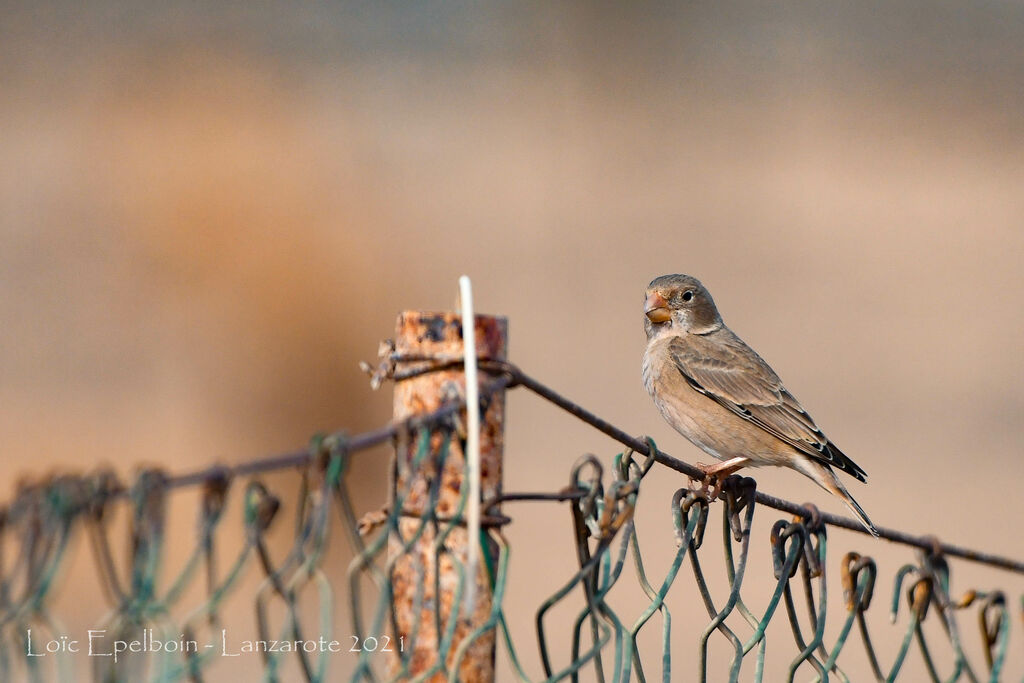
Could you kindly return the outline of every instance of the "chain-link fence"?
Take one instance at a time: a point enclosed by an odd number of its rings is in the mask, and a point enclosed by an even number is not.
[[[0,558],[0,680],[81,680],[72,654],[61,647],[63,628],[50,606],[69,544],[75,536],[86,536],[111,613],[97,622],[109,656],[90,662],[95,680],[204,681],[215,656],[220,614],[231,601],[252,601],[257,642],[286,646],[257,648],[265,681],[285,680],[282,665],[290,660],[303,681],[339,680],[339,653],[344,653],[347,680],[486,680],[493,675],[495,645],[516,680],[533,680],[523,659],[538,657],[545,681],[764,680],[769,623],[788,621],[789,640],[771,644],[788,659],[787,679],[849,681],[843,662],[853,648],[865,652],[876,680],[896,680],[914,649],[921,653],[930,680],[1002,680],[1011,637],[1010,600],[999,590],[950,595],[950,557],[959,557],[1022,573],[1022,563],[883,528],[882,537],[918,548],[918,561],[898,568],[890,582],[880,576],[874,559],[857,553],[829,554],[828,526],[860,530],[858,523],[763,494],[751,478],[730,477],[714,502],[699,487],[678,489],[670,502],[675,550],[664,575],[651,575],[633,516],[652,468],[666,466],[695,477],[701,472],[657,449],[653,441],[635,439],[506,363],[484,363],[491,379],[482,389],[482,402],[511,387],[525,388],[623,443],[627,449],[610,459],[582,455],[565,473],[567,486],[543,492],[499,493],[484,502],[481,536],[483,593],[472,610],[463,606],[471,577],[465,563],[467,485],[455,492],[454,510],[441,507],[442,474],[465,446],[464,403],[456,395],[438,409],[359,435],[332,434],[314,439],[307,451],[172,478],[156,470],[143,471],[130,487],[122,487],[110,473],[59,477],[24,487],[0,518],[7,553]],[[530,576],[512,573],[502,505],[527,501],[561,507],[571,527],[578,567],[547,599],[534,606],[535,634],[512,633],[507,616],[509,586]],[[353,501],[352,463],[367,449],[391,442],[395,447],[392,500],[378,512],[359,514]],[[198,535],[177,577],[161,575],[169,549],[164,536],[168,497],[176,488],[201,486]],[[297,467],[300,471],[292,548],[279,562],[272,559],[265,536],[279,514],[279,500],[259,478],[267,472]],[[770,527],[772,590],[762,607],[745,598],[744,586],[753,555],[751,528],[757,510],[789,513]],[[700,600],[685,607],[685,620],[707,619],[697,642],[682,654],[671,638],[681,610],[670,610],[667,595],[691,574]],[[901,626],[895,657],[880,657],[866,617],[870,606],[881,604]],[[109,539],[110,509],[121,504],[131,508],[129,563],[119,567]],[[354,554],[345,574],[324,572],[323,559],[328,539],[343,534]],[[223,526],[229,488],[244,485],[242,529]],[[707,575],[709,553],[723,552],[727,591],[716,596]],[[245,536],[240,552],[223,567],[217,565],[217,539],[226,533]],[[624,609],[609,599],[613,589],[633,582],[647,598]],[[255,595],[237,593],[239,578],[255,564],[264,578]],[[724,671],[709,670],[709,645],[724,642],[730,654]],[[840,572],[843,595],[827,599],[828,572]],[[551,633],[571,631],[569,651],[558,651]],[[651,632],[660,646],[657,658],[637,643]],[[967,639],[978,640],[984,661],[969,661]],[[841,614],[838,631],[825,632],[828,612]],[[182,601],[198,583],[205,598],[192,604]],[[941,643],[925,630],[927,622],[939,622]],[[270,619],[271,603],[283,609],[284,619]],[[935,663],[940,649],[953,668]],[[418,479],[402,476],[403,469],[424,474]],[[960,626],[969,610],[975,626]],[[570,621],[555,617],[570,609]]]

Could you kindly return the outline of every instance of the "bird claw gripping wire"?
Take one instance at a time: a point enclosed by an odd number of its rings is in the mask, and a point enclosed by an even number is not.
[[[709,503],[716,501],[722,493],[723,481],[720,477],[716,477],[712,475],[706,475],[700,479],[696,477],[688,475],[689,487],[695,494],[703,498]],[[707,467],[699,463],[697,463],[697,467]]]
[[[688,488],[711,503],[717,501],[725,492],[728,487],[735,486],[738,481],[743,478],[738,475],[708,474],[701,478],[696,477],[688,474]],[[711,466],[697,462],[696,467],[702,470]]]

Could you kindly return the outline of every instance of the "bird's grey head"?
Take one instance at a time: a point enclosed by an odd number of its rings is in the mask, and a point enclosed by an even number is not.
[[[683,333],[704,334],[719,329],[723,324],[712,297],[705,287],[696,278],[682,274],[672,274],[658,277],[649,284],[645,293],[644,311],[645,315],[644,324],[648,339],[663,333],[685,334]]]

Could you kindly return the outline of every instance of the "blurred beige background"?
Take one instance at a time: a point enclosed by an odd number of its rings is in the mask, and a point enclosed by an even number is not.
[[[701,455],[660,421],[640,383],[642,291],[653,276],[689,272],[709,285],[728,324],[767,359],[835,441],[870,473],[869,485],[851,489],[876,522],[1022,559],[1024,340],[1024,6],[1014,3],[670,3],[649,5],[412,3],[284,5],[92,2],[4,3],[0,28],[0,449],[5,500],[20,476],[113,464],[126,478],[142,463],[178,472],[302,447],[313,431],[377,427],[390,417],[390,392],[371,393],[356,361],[371,360],[401,308],[449,308],[459,273],[472,275],[479,308],[510,317],[512,361],[573,399],[690,462]],[[510,623],[531,676],[541,677],[532,628],[533,610],[573,570],[568,513],[555,507],[509,506],[514,554]],[[554,490],[565,485],[573,457],[588,450],[610,459],[618,446],[527,395],[514,394],[508,408],[506,490]],[[883,577],[875,609],[879,645],[888,660],[897,647],[884,612],[894,570],[914,555],[904,548],[837,530],[832,539],[830,596],[839,608],[838,559],[851,548],[877,557]],[[661,576],[674,550],[667,509],[680,477],[657,470],[643,498],[638,519],[654,576]],[[77,544],[57,605],[69,629],[87,629],[105,614],[85,544]],[[673,597],[674,673],[688,681],[705,617],[687,568]],[[1024,586],[1020,577],[955,561],[953,592],[1000,587],[1016,602]],[[820,490],[791,472],[755,472],[763,490],[841,512]],[[383,504],[387,453],[368,454],[354,474],[363,510]],[[771,631],[767,671],[779,677],[796,651],[784,631]],[[338,572],[338,634],[349,632],[342,591],[347,552],[338,535],[329,564]],[[171,556],[181,558],[192,535],[194,503],[183,504]],[[753,544],[763,564],[772,514],[764,509]],[[754,595],[773,581],[765,563],[747,578]],[[712,663],[719,672],[729,653],[722,639],[712,641]],[[962,620],[979,669],[974,613]],[[250,629],[251,601],[242,594],[238,630]],[[638,595],[626,592],[620,603],[629,615],[643,610]],[[864,659],[851,654],[853,680],[866,679]],[[1010,670],[1021,672],[1019,619]],[[281,493],[294,491],[295,477],[273,479]],[[656,640],[644,656],[656,677]],[[290,519],[275,532],[286,550]],[[923,677],[919,653],[907,665]]]

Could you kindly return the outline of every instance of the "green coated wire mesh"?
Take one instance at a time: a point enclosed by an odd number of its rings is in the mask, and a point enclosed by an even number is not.
[[[524,681],[764,680],[770,623],[789,622],[786,643],[773,636],[772,649],[788,657],[787,680],[849,681],[844,657],[855,648],[865,653],[875,680],[897,681],[914,649],[922,658],[930,681],[1002,681],[1011,638],[1011,604],[1003,591],[971,591],[955,599],[950,593],[950,565],[943,545],[935,542],[885,583],[873,559],[856,553],[828,554],[828,517],[802,506],[804,514],[776,521],[769,534],[773,590],[757,608],[745,598],[744,587],[755,553],[751,531],[756,510],[767,510],[751,478],[730,477],[718,501],[709,502],[699,489],[678,488],[670,503],[675,545],[669,565],[657,576],[646,566],[635,515],[649,471],[664,458],[651,440],[606,460],[588,454],[578,459],[568,470],[569,486],[548,493],[506,493],[488,503],[481,541],[491,596],[488,619],[467,630],[441,608],[441,566],[457,607],[465,590],[468,572],[447,541],[462,522],[467,486],[454,513],[442,516],[431,503],[409,528],[402,504],[409,491],[395,490],[387,509],[361,516],[354,505],[352,467],[361,452],[388,439],[409,440],[410,466],[440,472],[454,442],[463,437],[457,404],[420,419],[352,438],[339,433],[313,439],[308,451],[236,470],[216,469],[173,479],[156,470],[143,471],[130,488],[121,488],[112,474],[57,478],[24,487],[0,518],[4,544],[17,552],[0,560],[0,680],[83,680],[70,653],[57,651],[50,657],[26,657],[26,653],[60,641],[63,628],[50,605],[70,543],[76,536],[86,536],[111,613],[96,622],[110,643],[130,643],[139,631],[162,645],[158,652],[141,646],[143,656],[91,660],[93,681],[205,681],[215,659],[219,617],[230,601],[251,601],[259,642],[291,643],[286,649],[259,651],[263,680],[352,681],[459,680],[461,663],[480,639],[494,638],[512,677]],[[536,501],[560,508],[571,528],[579,568],[535,608],[535,633],[512,633],[507,616],[509,586],[527,577],[511,574],[510,547],[499,502]],[[233,478],[300,465],[293,545],[281,560],[271,558],[266,534],[281,512],[279,500],[257,476],[243,484],[241,529],[223,526]],[[164,535],[168,495],[178,486],[202,483],[197,539],[176,577],[161,575],[169,552]],[[412,611],[431,620],[435,658],[425,671],[416,658],[419,627],[398,628],[394,588],[399,574],[413,581]],[[880,655],[865,614],[881,602],[900,629],[894,658]],[[129,566],[119,567],[110,543],[110,510],[119,504],[131,508]],[[353,554],[344,574],[323,569],[328,540],[343,535]],[[672,638],[674,624],[704,612],[699,640],[682,653]],[[218,536],[241,533],[245,542],[223,572],[215,560]],[[710,553],[722,553],[727,591],[716,595],[708,575]],[[691,580],[700,601],[670,610],[668,595]],[[624,608],[609,596],[623,584],[633,584],[647,597]],[[342,633],[360,645],[340,674],[336,644]],[[255,565],[263,578],[255,594],[239,595],[239,578]],[[713,642],[729,651],[725,670],[710,670],[709,648]],[[827,599],[826,578],[838,570],[843,590],[840,600]],[[983,661],[969,661],[966,639],[980,640]],[[432,539],[430,562],[412,548],[426,534]],[[539,659],[542,677],[527,674],[526,653]],[[825,633],[828,610],[840,616],[838,629]],[[522,375],[510,376],[502,385],[531,386]],[[182,604],[198,583],[204,599]],[[552,635],[571,632],[567,652]],[[639,644],[643,637],[658,644],[656,655]],[[437,502],[437,482],[429,485],[428,502]],[[720,527],[720,541],[710,542],[709,530]],[[938,622],[941,641],[925,625]],[[284,620],[270,618],[272,609],[283,610]]]

